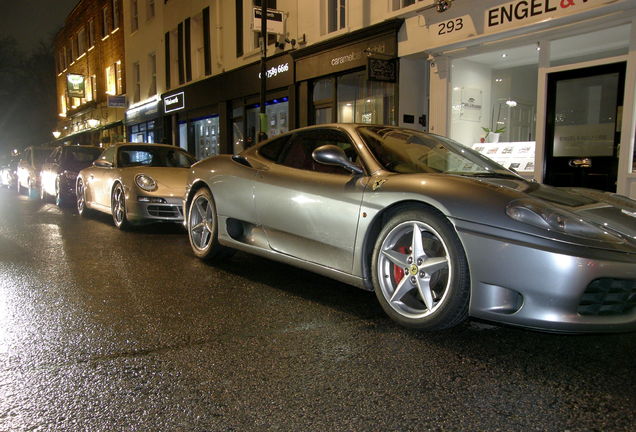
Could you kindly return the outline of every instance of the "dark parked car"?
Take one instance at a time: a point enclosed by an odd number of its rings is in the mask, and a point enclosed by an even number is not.
[[[97,159],[103,150],[99,147],[95,146],[85,146],[71,145],[59,147],[54,150],[47,158],[41,170],[41,182],[40,195],[41,199],[45,200],[50,196],[54,196],[56,204],[61,206],[67,203],[74,203],[76,198],[75,193],[75,184],[79,171],[91,165],[93,161]]]
[[[30,147],[27,147],[21,156],[17,169],[17,189],[18,193],[22,193],[26,189],[30,197],[36,197],[40,186],[40,172],[43,164],[48,155],[52,152],[54,148],[48,147],[39,147],[34,146]]]

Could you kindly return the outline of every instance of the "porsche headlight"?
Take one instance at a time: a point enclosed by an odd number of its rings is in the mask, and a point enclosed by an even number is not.
[[[135,181],[137,185],[137,186],[146,191],[154,191],[157,187],[156,181],[151,177],[145,174],[140,174],[135,177]]]
[[[614,243],[624,243],[624,241],[619,235],[601,228],[582,219],[577,215],[562,209],[547,206],[539,202],[531,200],[518,200],[512,202],[507,206],[506,211],[508,216],[517,221],[550,231],[596,241],[604,241]]]

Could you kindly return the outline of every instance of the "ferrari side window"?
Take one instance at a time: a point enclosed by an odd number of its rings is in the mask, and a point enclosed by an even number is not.
[[[319,163],[313,160],[312,154],[315,149],[324,145],[335,145],[341,148],[352,162],[357,162],[357,153],[350,140],[347,135],[340,131],[333,129],[321,129],[295,134],[287,147],[281,156],[280,163],[287,166],[300,169],[318,172],[336,174],[349,175],[352,173],[341,167]]]
[[[262,156],[272,161],[277,162],[279,159],[282,151],[291,136],[288,134],[281,137],[271,141],[263,146],[259,148],[258,153]]]

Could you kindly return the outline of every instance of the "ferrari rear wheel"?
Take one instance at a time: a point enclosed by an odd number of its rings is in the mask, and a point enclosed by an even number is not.
[[[202,188],[196,192],[191,201],[188,211],[187,229],[190,242],[193,251],[196,256],[202,259],[212,259],[230,255],[233,251],[218,244],[218,220],[215,203],[211,193],[207,188]]]
[[[124,230],[128,228],[130,224],[127,218],[126,211],[125,194],[124,189],[121,183],[117,183],[113,189],[111,199],[111,211],[114,223],[117,228]]]
[[[442,215],[435,210],[422,208],[410,209],[398,213],[387,222],[376,241],[372,259],[372,276],[376,295],[386,313],[393,319],[404,326],[427,330],[439,330],[457,325],[467,317],[469,296],[469,278],[467,262],[463,248],[451,223]]]

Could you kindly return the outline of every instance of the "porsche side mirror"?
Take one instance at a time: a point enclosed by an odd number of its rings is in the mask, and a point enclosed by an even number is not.
[[[97,160],[93,162],[93,166],[97,167],[108,168],[112,168],[113,166],[114,165],[110,162],[105,160]]]
[[[312,153],[312,157],[316,162],[327,165],[339,166],[357,175],[363,174],[363,170],[358,166],[351,162],[341,148],[335,145],[324,145],[315,149]]]

